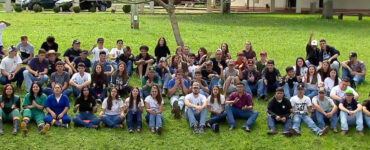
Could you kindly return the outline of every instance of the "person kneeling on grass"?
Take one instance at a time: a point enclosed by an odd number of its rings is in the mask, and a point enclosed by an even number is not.
[[[129,133],[133,133],[133,128],[134,130],[133,123],[136,122],[136,128],[137,132],[141,132],[142,124],[142,115],[144,104],[143,100],[141,99],[139,89],[136,87],[134,87],[131,92],[129,97],[125,100],[126,112],[127,110],[126,119],[127,117],[126,122],[128,127]]]
[[[186,95],[185,97],[186,113],[187,118],[189,122],[191,128],[193,129],[194,133],[203,133],[206,121],[207,115],[207,111],[206,107],[207,105],[206,98],[204,95],[200,94],[199,93],[200,86],[198,82],[194,82],[192,86],[192,93]]]
[[[153,133],[158,132],[156,133],[161,134],[162,128],[162,124],[163,116],[162,111],[164,102],[162,98],[160,92],[159,94],[159,89],[157,85],[154,85],[151,89],[151,94],[145,98],[145,104],[146,112],[148,113],[149,119],[148,117],[149,123],[149,127],[151,132]]]
[[[227,116],[229,122],[229,126],[230,126],[229,130],[233,130],[236,126],[236,124],[234,118],[248,119],[246,123],[242,127],[246,132],[250,132],[250,128],[254,123],[258,116],[258,112],[253,110],[253,107],[252,96],[244,91],[244,84],[240,82],[240,83],[237,84],[237,91],[230,94],[230,95],[225,103],[227,104],[226,108]]]
[[[43,95],[40,85],[37,84],[37,82],[33,82],[31,86],[30,93],[27,93],[24,98],[23,104],[22,104],[24,109],[23,112],[23,120],[21,123],[21,128],[24,134],[28,134],[28,129],[27,129],[31,120],[31,119],[35,121],[38,127],[39,132],[43,134],[45,134],[48,129],[49,131],[50,125],[48,124],[45,125],[44,120],[45,115],[43,109],[44,111],[44,105],[47,97],[44,93]]]
[[[3,95],[0,95],[0,135],[3,135],[3,131],[2,129],[3,125],[3,121],[8,121],[12,120],[13,122],[13,130],[12,132],[14,135],[18,133],[18,126],[19,114],[20,102],[20,98],[18,95],[14,95],[14,87],[10,84],[6,84],[3,93]]]
[[[363,124],[362,109],[362,105],[357,102],[358,101],[354,99],[354,93],[351,89],[347,89],[345,92],[346,96],[345,95],[345,99],[343,99],[339,105],[340,112],[340,116],[342,135],[346,135],[348,131],[348,125],[351,125],[356,124],[356,130],[359,132],[360,136],[364,136],[363,129]]]
[[[49,124],[59,127],[59,126],[63,127],[68,128],[70,121],[71,121],[69,115],[68,117],[67,112],[69,109],[69,100],[67,96],[62,94],[62,87],[60,84],[56,84],[54,87],[54,94],[48,96],[46,100],[45,107],[48,113],[44,118],[44,121]]]
[[[315,125],[314,121],[309,117],[308,112],[313,112],[310,98],[304,95],[305,89],[304,84],[302,83],[298,85],[298,95],[294,96],[290,99],[290,101],[292,105],[294,114],[293,119],[293,126],[294,134],[297,135],[301,135],[300,130],[300,125],[302,120],[316,135],[321,136],[322,136],[327,133],[328,129],[328,127],[323,127],[325,128],[321,129]]]
[[[206,125],[212,129],[212,131],[217,132],[219,131],[219,127],[218,123],[222,120],[226,120],[227,112],[226,114],[225,107],[225,99],[224,95],[221,95],[220,92],[220,87],[218,86],[214,86],[212,90],[212,92],[210,96],[208,97],[207,102],[208,111],[211,113],[210,118],[207,122]]]
[[[95,99],[90,93],[90,91],[88,87],[83,87],[81,91],[82,94],[77,98],[75,103],[74,106],[73,112],[76,113],[78,109],[79,111],[79,113],[75,116],[73,118],[73,122],[78,126],[85,126],[83,127],[98,129],[100,121],[97,117],[93,116],[95,112],[96,114],[98,105]]]
[[[266,134],[273,135],[277,134],[276,128],[275,125],[277,123],[282,123],[284,126],[283,130],[283,134],[286,136],[291,136],[292,134],[292,130],[291,128],[292,124],[291,117],[291,113],[293,112],[291,104],[289,100],[285,97],[284,96],[284,88],[280,87],[276,89],[276,93],[274,97],[271,98],[268,104],[267,109],[267,122],[269,130],[270,131]]]
[[[118,95],[118,91],[116,87],[112,87],[110,91],[110,93],[109,97],[105,98],[105,99],[102,104],[102,109],[99,115],[99,117],[106,126],[110,128],[123,128],[123,121],[125,118],[124,109],[124,105],[123,101]]]
[[[326,92],[324,87],[320,87],[319,90],[319,94],[312,99],[313,106],[316,108],[315,115],[316,115],[317,123],[319,124],[319,128],[323,129],[325,126],[325,122],[331,121],[331,125],[330,126],[334,133],[336,133],[339,131],[337,130],[338,116],[337,111],[338,109],[333,100],[326,96]],[[331,108],[328,107],[332,106],[331,107]]]

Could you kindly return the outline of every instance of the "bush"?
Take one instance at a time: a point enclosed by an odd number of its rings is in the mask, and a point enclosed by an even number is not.
[[[124,5],[122,8],[123,12],[126,13],[130,13],[131,11],[131,5]]]
[[[63,12],[69,12],[72,5],[72,2],[65,2],[61,4],[61,5]]]
[[[96,12],[96,8],[95,7],[91,7],[89,10],[89,12],[95,13]]]
[[[53,10],[55,13],[59,13],[60,11],[60,7],[55,6],[53,9]]]
[[[14,10],[17,12],[22,12],[23,8],[22,10],[21,6],[17,5],[15,7],[14,5]]]
[[[36,6],[33,10],[35,13],[42,12],[42,7],[38,5],[39,6]]]
[[[81,9],[79,6],[75,6],[74,8],[73,6],[73,11],[76,13],[80,13]]]
[[[117,11],[115,9],[111,9],[111,13],[115,13]]]

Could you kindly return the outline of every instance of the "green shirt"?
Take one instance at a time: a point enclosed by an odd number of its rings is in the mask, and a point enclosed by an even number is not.
[[[38,105],[43,106],[44,106],[46,99],[47,98],[45,94],[40,95],[42,96],[37,96],[35,99],[35,101]],[[32,105],[31,96],[31,94],[29,93],[27,93],[24,98],[23,105],[22,103],[23,108],[25,106]],[[32,110],[30,111],[38,111],[42,112],[44,111],[39,109],[35,107],[30,109]]]
[[[12,105],[14,105],[17,107],[15,108],[20,108],[20,97],[17,95],[15,95],[9,99],[8,102],[4,103],[4,108],[2,108],[3,112],[6,114],[7,114],[11,113],[12,109],[11,108]],[[4,102],[3,101],[3,97],[4,96],[0,95],[0,103]]]
[[[149,81],[154,83],[157,84],[162,84],[162,82],[160,78],[156,76],[153,81]],[[142,87],[146,86],[146,83],[147,79],[144,75],[142,78]],[[151,87],[145,87],[147,88],[143,88],[143,90],[149,93],[150,93],[151,89]]]

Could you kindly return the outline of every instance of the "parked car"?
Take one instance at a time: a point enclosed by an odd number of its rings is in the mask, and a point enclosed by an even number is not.
[[[73,0],[16,0],[15,4],[18,5],[22,6],[23,8],[28,7],[29,10],[33,10],[35,8],[39,6],[43,7],[45,9],[51,9],[55,7],[55,6],[59,7],[63,5],[65,3],[69,3],[67,7],[69,8],[73,6],[72,5]],[[110,0],[80,0],[80,6],[81,10],[84,10],[89,9],[92,7],[98,7],[99,11],[106,11],[106,9],[111,7],[112,3],[112,1]]]

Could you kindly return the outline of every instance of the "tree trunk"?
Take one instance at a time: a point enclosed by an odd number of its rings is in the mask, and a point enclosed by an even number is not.
[[[229,0],[221,0],[221,13],[224,14],[229,14],[230,13],[230,9],[231,1]]]
[[[322,18],[325,19],[333,19],[333,0],[324,0],[324,2],[322,14]]]
[[[134,29],[139,29],[139,23],[138,8],[138,4],[131,4],[131,28]],[[136,0],[132,0],[132,2],[137,2]]]
[[[12,12],[13,9],[11,5],[11,0],[6,0],[4,6],[2,7],[4,7],[6,12]]]

